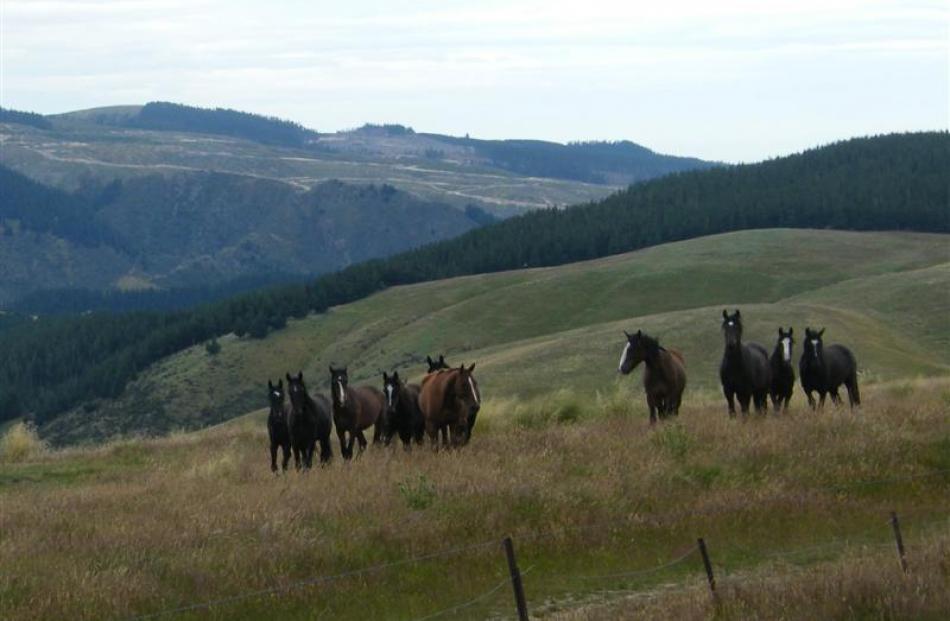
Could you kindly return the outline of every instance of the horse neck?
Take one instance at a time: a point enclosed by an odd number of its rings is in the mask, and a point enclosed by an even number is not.
[[[736,345],[726,345],[724,355],[725,360],[730,364],[742,364],[743,352],[744,347],[740,339],[737,339]]]

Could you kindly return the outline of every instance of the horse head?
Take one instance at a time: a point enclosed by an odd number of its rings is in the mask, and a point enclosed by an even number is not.
[[[282,418],[284,413],[285,393],[283,387],[283,380],[279,380],[278,385],[273,385],[269,378],[268,381],[268,395],[270,406],[270,418]]]
[[[786,364],[790,364],[792,359],[792,353],[794,341],[793,334],[793,327],[790,327],[787,332],[780,326],[778,329],[778,338],[776,346],[776,350],[781,352],[782,359]]]
[[[397,370],[391,376],[383,371],[383,390],[386,400],[387,412],[391,414],[395,411],[399,404],[402,393],[403,385],[400,379]]]
[[[647,335],[639,329],[636,334],[631,334],[624,331],[627,341],[622,352],[618,368],[618,372],[625,375],[630,373],[634,369],[642,362],[646,360],[653,360],[659,351],[659,344],[658,340]]]
[[[741,343],[743,329],[741,319],[741,315],[738,309],[731,315],[724,309],[722,313],[723,318],[722,327],[725,339],[726,347],[731,348],[739,347]]]
[[[332,399],[335,406],[345,406],[348,382],[348,372],[346,366],[336,370],[332,365],[329,366],[330,378],[330,384]]]
[[[806,359],[819,363],[823,361],[823,344],[822,339],[825,329],[817,330],[813,330],[806,326],[805,339],[803,347],[803,354]]]
[[[426,355],[426,360],[428,365],[428,369],[427,373],[432,373],[444,369],[449,369],[449,366],[445,360],[444,355],[440,354],[438,360],[433,360],[430,356]]]
[[[472,363],[468,368],[463,363],[457,370],[453,379],[452,392],[461,415],[457,417],[452,430],[454,438],[458,438],[463,443],[468,436],[469,430],[469,421],[480,411],[481,397],[477,381],[472,373],[476,363]]]
[[[302,371],[300,371],[297,376],[292,376],[288,373],[284,375],[288,381],[287,391],[290,396],[290,400],[292,408],[295,413],[301,413],[305,411],[305,404],[308,396],[306,387],[304,383]]]

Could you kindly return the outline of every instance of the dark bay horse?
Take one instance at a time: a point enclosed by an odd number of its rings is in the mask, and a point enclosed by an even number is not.
[[[316,442],[320,443],[320,462],[325,465],[332,457],[332,448],[330,442],[330,436],[332,423],[329,401],[322,395],[309,396],[301,370],[295,378],[286,373],[291,404],[288,423],[296,467],[308,469],[312,467]]]
[[[268,379],[268,393],[270,408],[267,421],[268,434],[270,443],[271,467],[273,472],[277,473],[277,450],[279,446],[282,450],[282,470],[286,471],[291,452],[291,442],[288,424],[289,407],[286,402],[282,379],[275,387]]]
[[[751,398],[757,412],[764,412],[767,408],[768,394],[771,382],[771,373],[767,351],[760,345],[753,342],[742,344],[742,326],[740,313],[738,309],[731,316],[724,309],[722,327],[725,340],[725,349],[720,367],[720,379],[731,417],[735,415],[734,399],[738,399],[742,413],[747,415]]]
[[[434,448],[438,446],[437,441],[438,433],[442,432],[443,446],[447,445],[447,431],[451,432],[451,445],[460,446],[468,442],[475,416],[480,406],[481,398],[477,382],[472,374],[475,364],[467,368],[463,365],[456,369],[444,369],[429,374],[423,379],[419,402],[425,421],[425,428]]]
[[[857,379],[857,365],[855,356],[846,346],[835,344],[824,348],[822,340],[824,329],[814,331],[806,327],[805,339],[799,365],[801,383],[809,404],[815,410],[816,404],[811,392],[815,391],[819,394],[818,408],[823,407],[826,394],[830,394],[834,404],[838,404],[840,400],[838,390],[843,383],[848,391],[850,408],[860,404],[860,397]]]
[[[658,413],[660,418],[677,415],[686,383],[685,361],[679,352],[661,347],[657,339],[651,337],[638,330],[636,334],[631,335],[625,331],[627,342],[622,352],[618,369],[620,373],[627,375],[642,362],[645,362],[644,383],[651,424],[656,422]]]
[[[386,401],[386,410],[382,433],[385,444],[389,444],[397,433],[405,448],[410,448],[412,442],[421,445],[425,431],[425,422],[419,404],[420,386],[415,384],[403,384],[397,371],[390,375],[383,373],[383,391]]]
[[[795,373],[792,361],[792,354],[794,342],[792,326],[785,332],[783,328],[778,327],[778,339],[770,359],[771,374],[770,393],[773,407],[777,413],[780,409],[786,412],[793,392],[795,380]]]
[[[430,356],[426,355],[426,359],[428,367],[427,373],[432,373],[439,370],[444,369],[450,368],[446,362],[444,356],[440,354],[438,360],[433,360]]]
[[[372,426],[374,427],[373,444],[378,443],[381,439],[383,422],[385,417],[386,402],[383,393],[374,387],[364,386],[352,388],[348,386],[348,368],[335,369],[330,365],[330,384],[332,399],[333,418],[341,447],[341,453],[345,459],[352,459],[353,453],[354,441],[358,441],[360,454],[365,449],[367,442],[363,431]]]

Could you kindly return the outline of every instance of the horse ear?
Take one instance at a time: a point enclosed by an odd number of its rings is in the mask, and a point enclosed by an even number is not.
[[[740,310],[736,308],[734,316],[738,319],[740,316]]]
[[[445,363],[444,355],[440,354],[439,359],[439,363],[444,365]]]
[[[726,309],[723,309],[722,313],[723,319],[728,319],[728,314]]]
[[[389,381],[389,377],[385,371],[383,371],[382,376],[383,374],[384,383],[388,383]]]
[[[283,379],[279,380],[279,381],[277,386],[278,390],[282,390],[283,386]]]
[[[303,374],[301,369],[298,373],[297,379],[300,381],[304,380],[303,379]]]
[[[791,325],[788,331],[788,335],[791,336],[793,335],[793,331],[794,329]]]
[[[274,388],[270,379],[268,379],[268,386],[269,390],[273,390],[273,388]]]
[[[470,373],[474,370],[476,363],[472,363],[469,368],[468,371]]]
[[[630,335],[626,330],[623,330],[624,333],[626,338],[629,340],[631,337],[632,339],[632,335]]]
[[[433,361],[429,355],[427,355],[426,358],[427,363],[431,366],[433,363]]]
[[[638,337],[642,336],[642,329],[638,329],[637,335]]]
[[[825,328],[823,327],[817,332],[817,336],[820,338],[822,337],[825,331]]]
[[[399,378],[398,371],[395,371],[392,376],[392,379],[394,382],[398,382]]]
[[[290,381],[291,383],[292,379],[289,373],[285,373],[286,379],[287,379],[289,383]]]

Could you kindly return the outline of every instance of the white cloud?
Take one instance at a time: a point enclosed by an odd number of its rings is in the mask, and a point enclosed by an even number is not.
[[[46,112],[155,99],[238,108],[286,117],[325,130],[383,120],[411,123],[420,129],[501,137],[520,136],[565,140],[579,138],[629,138],[659,149],[727,160],[756,159],[855,133],[947,126],[948,11],[943,2],[807,0],[696,2],[669,0],[662,2],[531,1],[487,2],[290,2],[141,0],[61,2],[4,0],[2,32],[2,104]]]

